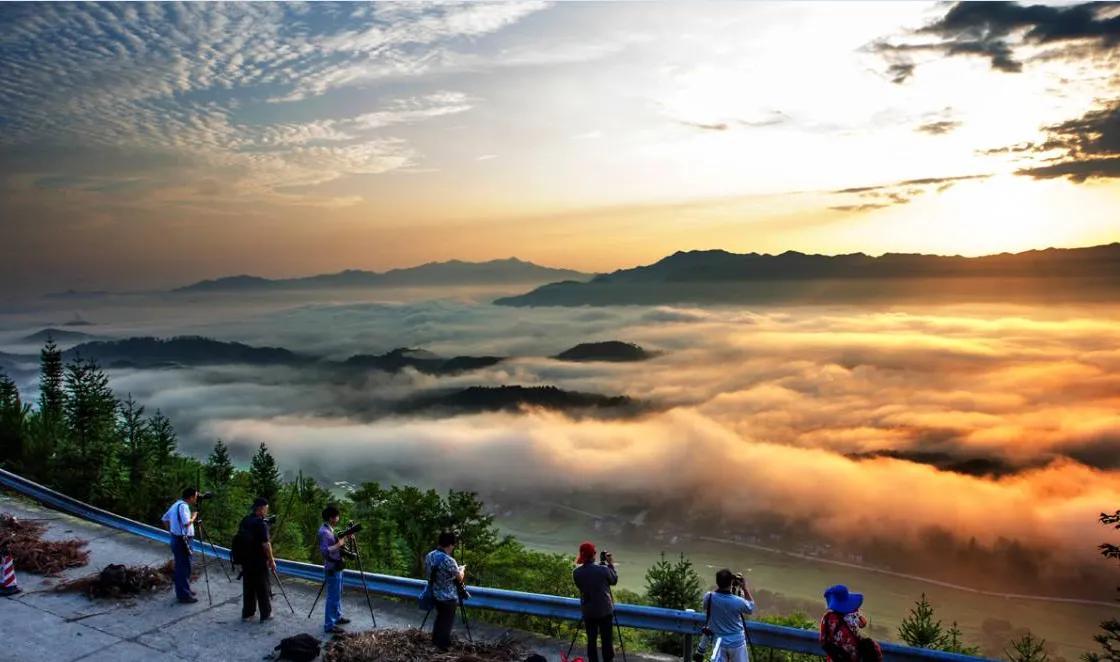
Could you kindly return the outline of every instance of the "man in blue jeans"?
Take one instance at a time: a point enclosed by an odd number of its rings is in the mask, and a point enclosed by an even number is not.
[[[174,559],[174,586],[177,599],[180,603],[194,603],[198,601],[190,587],[191,565],[190,543],[193,538],[197,512],[191,513],[191,507],[198,502],[198,489],[189,487],[182,491],[181,499],[177,500],[162,517],[162,521],[171,534],[171,547]]]
[[[339,634],[345,632],[340,626],[351,622],[342,615],[341,601],[343,580],[343,564],[341,552],[350,536],[340,540],[335,534],[334,527],[338,524],[340,517],[340,510],[335,505],[328,505],[322,512],[323,524],[318,532],[319,549],[323,559],[324,573],[324,581],[327,593],[325,607],[324,632],[328,634]]]

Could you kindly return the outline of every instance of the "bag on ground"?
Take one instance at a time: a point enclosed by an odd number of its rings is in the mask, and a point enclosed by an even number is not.
[[[317,658],[320,653],[321,641],[308,634],[305,633],[282,639],[279,645],[274,648],[279,651],[277,660],[287,660],[293,662],[309,662]]]

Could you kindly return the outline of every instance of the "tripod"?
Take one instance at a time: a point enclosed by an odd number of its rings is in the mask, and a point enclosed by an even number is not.
[[[199,539],[203,546],[201,548],[204,553],[204,545],[209,545],[211,552],[211,556],[216,560],[220,561],[216,548],[206,530],[203,526],[201,519],[195,521],[199,531]],[[219,565],[222,569],[229,582],[233,581],[228,571],[223,564],[219,562]],[[204,567],[209,564],[205,557],[205,552],[203,561]]]
[[[270,571],[281,591],[281,593],[290,610],[293,615],[295,614],[294,608],[292,606],[281,581],[277,571],[270,567]]]
[[[619,645],[622,656],[624,662],[627,661],[623,637],[617,615],[612,612],[612,619],[618,635]],[[570,658],[575,642],[578,637],[580,630],[580,626],[586,623],[581,615],[580,619],[577,623],[577,627],[574,633],[567,652],[566,658]],[[611,597],[611,603],[614,604],[613,592],[608,585],[608,591]]]
[[[365,596],[374,628],[378,627],[367,585],[359,551],[355,540],[351,538],[347,543],[346,552],[357,560],[359,573],[361,577]],[[327,581],[325,576],[318,593],[308,614],[307,618],[310,619],[325,588]],[[339,572],[343,572],[340,568]]]
[[[750,659],[757,660],[752,640],[747,625],[747,621],[745,615],[741,613],[740,616],[743,627],[744,634],[750,651]],[[746,599],[745,583],[737,583],[733,585],[733,594]]]
[[[462,594],[460,593],[457,597],[457,602],[460,613],[462,619],[468,636],[468,640],[473,644],[473,637],[470,629],[469,622]],[[420,630],[423,630],[430,615],[433,608],[427,611],[420,627]]]

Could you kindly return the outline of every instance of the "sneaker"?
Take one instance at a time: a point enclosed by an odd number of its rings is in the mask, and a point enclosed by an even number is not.
[[[270,615],[268,616],[261,616],[260,621],[261,622],[263,623],[271,620],[274,618]]]
[[[344,634],[346,631],[342,628],[336,625],[329,629],[325,629],[324,632],[326,634]]]
[[[177,599],[181,603],[187,604],[196,603],[200,600],[193,596],[189,596],[187,597]]]
[[[344,617],[340,617],[336,622],[337,625],[346,625],[351,623],[350,619]]]

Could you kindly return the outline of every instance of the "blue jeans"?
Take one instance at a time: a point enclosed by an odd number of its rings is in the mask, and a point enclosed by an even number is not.
[[[342,617],[341,600],[342,595],[343,577],[342,571],[337,571],[333,572],[325,571],[326,598],[324,624],[324,631],[330,631]]]
[[[176,597],[181,600],[194,596],[190,587],[191,565],[191,557],[184,541],[180,536],[174,536],[170,543],[174,558],[174,570],[173,574]]]

